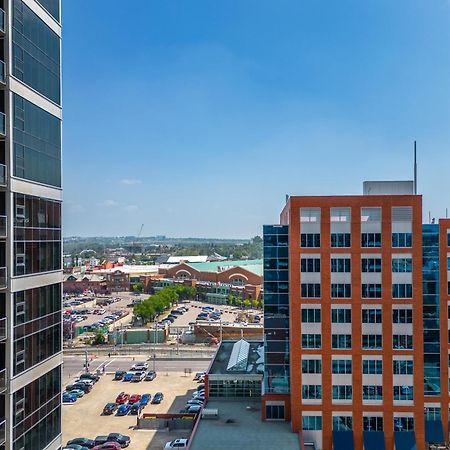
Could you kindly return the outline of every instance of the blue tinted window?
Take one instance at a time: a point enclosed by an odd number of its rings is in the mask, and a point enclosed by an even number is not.
[[[14,76],[56,103],[60,104],[60,38],[36,15],[20,0],[14,0],[13,27],[13,63],[12,72]]]
[[[60,7],[59,0],[37,0],[50,14],[52,16],[58,21],[60,20]]]
[[[61,121],[57,118],[14,93],[13,104],[14,110],[13,121],[14,165],[14,175],[19,177],[49,185],[61,187]]]

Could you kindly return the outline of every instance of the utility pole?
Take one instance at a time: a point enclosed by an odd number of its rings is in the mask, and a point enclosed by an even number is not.
[[[177,355],[179,355],[179,330],[180,329],[176,328],[176,341]]]
[[[86,373],[89,372],[88,354],[88,352],[86,349],[85,354],[85,369]]]

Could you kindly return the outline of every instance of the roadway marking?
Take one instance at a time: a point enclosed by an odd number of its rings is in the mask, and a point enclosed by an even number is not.
[[[109,361],[110,362],[105,363],[105,362],[99,364],[99,366],[95,369],[93,370],[95,371],[99,370],[102,367],[106,368],[108,365],[115,361],[115,359],[114,358]]]

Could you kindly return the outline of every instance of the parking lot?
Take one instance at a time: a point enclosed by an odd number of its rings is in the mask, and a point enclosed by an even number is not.
[[[239,308],[226,305],[211,305],[203,302],[195,301],[188,301],[190,302],[183,303],[182,306],[188,306],[189,310],[182,315],[178,316],[171,325],[172,329],[177,327],[184,328],[188,327],[190,322],[191,323],[195,322],[198,314],[202,311],[202,307],[207,306],[211,306],[219,310],[223,311],[221,318],[223,326],[228,322],[231,324],[235,323],[239,313],[243,313],[243,310]],[[247,313],[262,315],[262,311],[249,309],[244,311]],[[171,312],[169,311],[159,318],[161,320]]]
[[[107,435],[112,432],[118,432],[131,437],[130,450],[139,450],[162,449],[167,441],[177,438],[189,437],[189,432],[184,430],[170,432],[159,430],[136,430],[137,416],[131,415],[119,417],[115,415],[107,416],[102,415],[102,410],[106,403],[113,402],[122,390],[129,394],[138,394],[149,393],[153,396],[158,391],[163,392],[165,398],[159,405],[149,404],[144,408],[143,412],[168,413],[178,413],[184,408],[186,401],[192,397],[192,393],[196,390],[197,384],[193,379],[193,375],[186,376],[183,372],[169,372],[167,373],[159,373],[153,381],[133,383],[113,380],[113,375],[109,374],[102,376],[90,393],[86,394],[73,404],[63,404],[63,441],[64,445],[68,440],[78,437],[84,437],[92,439],[99,435]]]

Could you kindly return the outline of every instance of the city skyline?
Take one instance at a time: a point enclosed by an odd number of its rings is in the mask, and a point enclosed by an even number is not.
[[[407,4],[381,1],[374,6],[351,0],[338,4],[284,1],[281,7],[270,2],[229,2],[211,8],[204,0],[188,5],[140,1],[134,9],[111,8],[111,3],[99,0],[82,9],[79,2],[64,2],[63,93],[65,108],[64,152],[65,236],[137,235],[141,223],[145,223],[144,235],[153,235],[242,238],[261,234],[262,223],[277,223],[279,205],[286,194],[294,195],[360,193],[359,187],[364,179],[412,179],[412,141],[418,140],[419,181],[418,192],[424,195],[424,216],[445,217],[450,180],[445,175],[450,162],[450,138],[447,127],[450,116],[450,95],[446,89],[450,64],[450,4],[443,0],[430,4],[414,1]],[[89,69],[80,71],[80,62]]]

